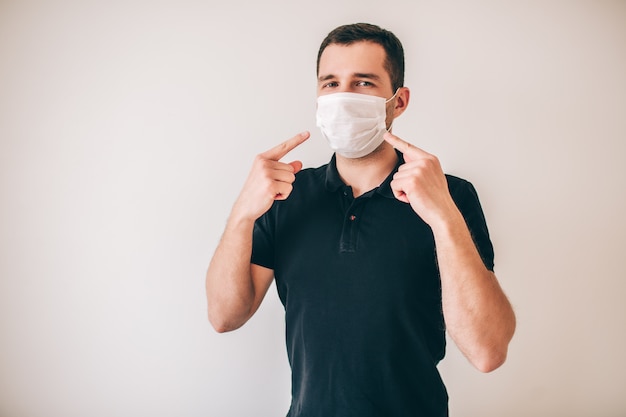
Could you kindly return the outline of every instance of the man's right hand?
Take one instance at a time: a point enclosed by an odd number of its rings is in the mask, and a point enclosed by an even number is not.
[[[305,131],[278,145],[256,156],[251,170],[240,194],[233,208],[233,214],[237,217],[255,220],[269,210],[275,200],[285,200],[291,192],[296,173],[302,169],[302,162],[296,161],[288,163],[278,161],[310,137],[310,133]]]

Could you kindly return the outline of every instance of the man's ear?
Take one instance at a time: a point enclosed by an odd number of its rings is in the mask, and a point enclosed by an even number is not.
[[[410,97],[410,91],[408,87],[399,87],[396,97],[396,105],[394,109],[394,113],[393,114],[395,118],[401,115],[406,109],[409,103]]]

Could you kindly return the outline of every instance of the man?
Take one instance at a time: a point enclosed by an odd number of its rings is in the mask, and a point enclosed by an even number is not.
[[[444,174],[436,157],[389,133],[393,120],[405,111],[411,94],[403,85],[404,59],[401,43],[392,33],[367,23],[337,27],[323,42],[318,53],[318,125],[335,152],[329,164],[313,169],[302,169],[302,162],[280,162],[287,153],[310,137],[306,131],[257,156],[244,186],[233,207],[222,238],[209,265],[206,284],[210,321],[218,332],[233,330],[241,326],[255,313],[274,278],[285,310],[287,349],[292,372],[292,401],[288,416],[447,416],[447,394],[435,365],[444,357],[446,330],[471,363],[485,373],[503,364],[515,326],[514,313],[493,272],[493,251],[477,195],[470,182]]]

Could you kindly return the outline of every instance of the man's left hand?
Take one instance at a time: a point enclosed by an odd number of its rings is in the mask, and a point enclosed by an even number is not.
[[[446,178],[437,157],[405,141],[390,133],[386,133],[383,138],[396,149],[403,153],[405,163],[400,166],[391,183],[392,191],[397,199],[410,204],[414,211],[428,224],[433,227],[442,223],[459,212],[449,192]]]

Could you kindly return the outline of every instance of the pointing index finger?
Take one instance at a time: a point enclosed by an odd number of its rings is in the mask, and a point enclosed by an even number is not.
[[[288,153],[309,138],[310,134],[308,131],[300,133],[293,137],[270,149],[262,153],[261,156],[267,159],[271,160],[278,161]]]
[[[399,138],[388,132],[384,134],[384,139],[396,149],[404,154],[415,158],[428,156],[429,154],[416,146]]]

